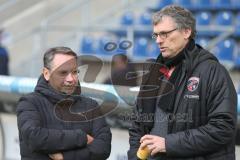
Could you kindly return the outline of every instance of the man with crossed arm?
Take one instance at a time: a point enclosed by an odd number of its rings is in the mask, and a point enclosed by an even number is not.
[[[76,115],[80,116],[87,112],[87,111],[96,109],[98,106],[97,102],[89,98],[80,95],[81,91],[78,80],[77,61],[77,55],[70,48],[64,47],[56,47],[48,50],[44,55],[44,66],[42,74],[38,80],[34,92],[22,97],[17,106],[17,116],[19,133],[21,157],[22,160],[81,160],[104,160],[109,157],[111,148],[111,132],[103,117],[96,118],[93,113],[88,113],[88,118],[84,121],[76,119]],[[68,113],[64,108],[65,106],[69,107]],[[66,105],[59,105],[66,103]]]

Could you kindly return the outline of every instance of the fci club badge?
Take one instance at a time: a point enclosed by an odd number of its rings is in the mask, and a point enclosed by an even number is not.
[[[198,88],[199,82],[199,78],[197,77],[192,77],[190,78],[189,79],[187,85],[187,87],[188,91],[192,92],[196,90]]]

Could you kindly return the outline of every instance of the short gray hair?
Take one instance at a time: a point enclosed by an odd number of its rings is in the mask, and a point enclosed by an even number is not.
[[[69,48],[67,47],[53,47],[55,48],[51,48],[47,50],[44,54],[43,63],[44,63],[44,67],[48,69],[51,69],[51,64],[53,60],[55,55],[57,54],[61,54],[68,55],[75,57],[77,60],[77,54]]]
[[[176,24],[178,29],[191,29],[192,31],[190,38],[194,39],[196,35],[196,21],[192,13],[188,10],[180,6],[176,5],[169,5],[163,8],[159,11],[154,14],[152,20],[153,25],[157,25],[158,23],[162,21],[162,17],[166,16],[170,17],[174,20]]]

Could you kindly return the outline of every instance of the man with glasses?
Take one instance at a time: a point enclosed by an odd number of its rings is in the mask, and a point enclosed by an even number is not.
[[[148,159],[160,160],[164,159],[183,159],[234,160],[235,158],[235,145],[236,115],[237,98],[235,89],[231,79],[225,68],[220,64],[215,56],[197,44],[196,45],[194,40],[196,33],[195,19],[191,12],[179,6],[171,5],[163,8],[153,16],[153,32],[152,36],[160,48],[160,53],[155,62],[150,65],[146,76],[143,76],[141,88],[137,99],[136,106],[135,115],[132,126],[129,130],[130,138],[130,149],[127,156],[131,160],[136,160],[148,152],[149,154]],[[143,154],[137,151],[146,150]]]
[[[86,112],[94,110],[98,107],[97,102],[81,95],[81,89],[78,80],[78,72],[77,55],[70,48],[64,47],[56,47],[48,50],[44,55],[44,66],[42,74],[39,79],[35,88],[34,92],[21,98],[17,106],[17,115],[19,134],[21,158],[23,160],[94,160],[104,160],[109,157],[111,148],[111,132],[103,117],[96,118],[93,112]]]

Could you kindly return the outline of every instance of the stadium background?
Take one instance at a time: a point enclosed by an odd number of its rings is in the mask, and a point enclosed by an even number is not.
[[[156,57],[158,53],[158,49],[155,43],[151,38],[152,29],[151,24],[151,14],[168,4],[174,3],[182,5],[191,10],[197,18],[197,33],[196,42],[208,49],[217,56],[220,61],[229,71],[238,92],[240,91],[240,0],[135,0],[0,0],[0,27],[4,29],[5,33],[2,42],[9,49],[10,63],[10,75],[16,77],[28,77],[37,78],[41,72],[43,52],[48,48],[55,46],[67,46],[71,48],[80,55],[93,55],[98,57],[103,60],[104,64],[94,84],[102,83],[104,79],[110,75],[110,64],[112,56],[117,53],[124,53],[128,55],[133,62],[142,62],[146,59]],[[6,134],[1,140],[1,153],[5,159],[13,159],[16,154],[13,150],[18,150],[16,134],[9,134],[17,131],[15,125],[15,117],[14,112],[17,99],[10,89],[8,96],[6,97],[1,90],[0,98],[3,103],[1,107],[1,125],[2,131],[1,135]],[[128,146],[127,142],[128,137],[126,128],[130,125],[113,117],[107,119],[113,127],[113,149],[110,159],[123,159]],[[106,51],[104,48],[108,42],[113,42],[118,45],[125,40],[132,42],[132,46],[125,50],[119,51],[117,47],[114,51]],[[87,62],[94,67],[94,61]],[[115,146],[122,146],[123,148],[119,150]],[[240,152],[237,147],[237,156]],[[13,129],[9,129],[11,125]],[[9,101],[6,100],[10,97]]]

